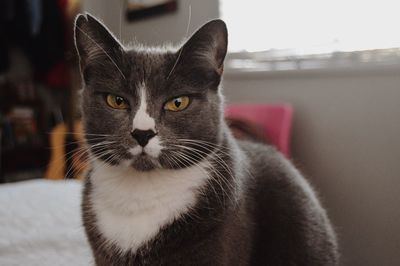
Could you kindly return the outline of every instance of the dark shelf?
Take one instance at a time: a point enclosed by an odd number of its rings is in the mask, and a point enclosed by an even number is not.
[[[3,151],[1,155],[2,159],[2,170],[3,174],[11,172],[16,172],[20,170],[33,169],[41,169],[46,168],[50,153],[50,150],[43,147],[32,147],[30,148],[17,148],[10,150]]]

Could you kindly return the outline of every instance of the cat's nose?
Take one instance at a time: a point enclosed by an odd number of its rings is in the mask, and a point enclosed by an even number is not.
[[[131,136],[137,141],[139,145],[143,147],[146,146],[150,139],[157,135],[157,133],[152,130],[143,130],[135,129],[132,133],[131,131]]]

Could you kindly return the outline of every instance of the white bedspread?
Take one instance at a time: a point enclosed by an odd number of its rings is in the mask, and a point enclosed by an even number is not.
[[[81,189],[81,181],[63,181],[35,180],[31,181],[0,185],[0,265],[39,265],[43,266],[66,265],[93,265],[91,254],[81,223],[80,211]]]

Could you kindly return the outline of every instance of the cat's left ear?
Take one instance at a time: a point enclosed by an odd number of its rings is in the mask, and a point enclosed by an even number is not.
[[[222,74],[224,60],[227,52],[228,34],[226,24],[220,18],[209,22],[204,25],[192,35],[188,41],[182,46],[182,60],[187,64],[195,64],[213,69],[220,77]]]

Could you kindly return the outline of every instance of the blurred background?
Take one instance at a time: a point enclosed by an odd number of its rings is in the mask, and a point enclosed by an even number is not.
[[[78,12],[89,12],[103,21],[124,44],[139,42],[147,45],[180,44],[205,22],[214,18],[224,18],[229,30],[229,53],[226,60],[223,89],[228,105],[237,106],[241,104],[283,108],[290,113],[282,139],[272,140],[305,174],[317,190],[336,228],[339,238],[342,256],[342,265],[385,266],[400,265],[400,68],[399,2],[391,0],[305,0],[297,1],[285,0],[243,1],[221,0],[121,0],[117,1],[101,0],[8,0],[0,2],[0,97],[1,151],[0,180],[4,185],[18,181],[47,178],[71,178],[85,166],[78,166],[76,171],[71,170],[75,162],[62,159],[77,148],[80,138],[77,92],[81,85],[72,35],[73,20]],[[279,141],[284,141],[284,147],[279,147]]]

